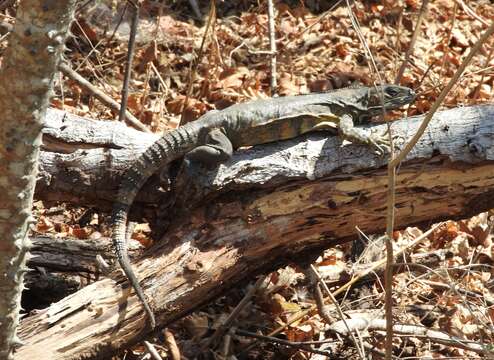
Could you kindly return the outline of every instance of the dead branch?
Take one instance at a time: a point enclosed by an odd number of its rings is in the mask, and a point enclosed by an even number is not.
[[[118,112],[120,109],[120,105],[115,100],[105,93],[99,89],[86,79],[74,70],[66,63],[63,62],[59,64],[59,70],[65,75],[73,80],[78,82],[79,85],[89,92],[98,99],[104,104],[113,110]],[[146,132],[150,132],[151,131],[127,110],[125,113],[125,121],[130,125],[139,130]]]
[[[483,344],[454,336],[448,334],[442,331],[433,330],[423,326],[403,324],[393,324],[393,331],[398,334],[407,335],[413,337],[424,337],[430,341],[450,346],[464,349],[488,356],[489,356],[493,353],[488,350],[490,344]],[[346,325],[341,321],[336,322],[330,326],[330,329],[339,333],[344,334],[348,334],[347,326],[351,327],[351,331],[359,330],[360,331],[384,331],[386,327],[386,321],[382,319],[351,318],[353,319],[346,319]]]

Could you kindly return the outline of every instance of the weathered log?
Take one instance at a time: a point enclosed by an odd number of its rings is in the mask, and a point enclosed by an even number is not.
[[[50,271],[56,271],[82,274],[94,279],[99,276],[100,271],[96,256],[99,255],[106,261],[113,261],[115,255],[109,238],[104,237],[100,237],[96,239],[84,239],[56,238],[45,236],[30,237],[32,242],[31,255],[28,261],[28,265],[33,268],[38,267],[46,268]],[[129,255],[133,258],[137,254],[137,250],[141,247],[137,241],[131,240],[128,245]]]
[[[128,166],[138,153],[142,152],[153,142],[157,139],[157,135],[140,132],[125,126],[119,122],[99,121],[83,118],[55,109],[49,109],[46,118],[46,125],[43,131],[43,144],[40,156],[40,167],[35,196],[37,199],[59,201],[63,200],[81,204],[95,204],[100,205],[112,200],[118,187],[118,175]],[[149,194],[148,199],[156,199],[159,194],[155,189],[153,193],[143,192],[138,199],[143,200],[142,194]]]
[[[320,135],[313,135],[305,138],[257,147],[236,153],[232,160],[215,171],[200,170],[188,185],[192,198],[210,200],[184,216],[177,217],[166,235],[168,242],[159,242],[133,265],[161,326],[193,310],[239,282],[294,258],[300,259],[302,253],[311,253],[354,237],[356,224],[364,232],[379,232],[385,227],[386,177],[385,160],[375,155],[365,146],[342,146],[337,137],[326,138]],[[477,106],[446,111],[438,114],[423,138],[398,171],[396,195],[396,227],[471,215],[494,206],[494,106]],[[75,359],[104,357],[141,339],[146,333],[144,312],[124,277],[117,271],[107,278],[90,285],[22,322],[19,334],[25,343],[18,351],[15,359],[31,359],[42,353],[51,359]],[[396,135],[407,138],[417,129],[420,117],[397,122],[392,127]],[[110,154],[106,154],[106,164],[112,165]]]
[[[45,307],[60,300],[64,297],[101,278],[106,276],[102,270],[97,260],[97,255],[101,256],[103,260],[110,264],[114,262],[115,255],[109,238],[102,237],[97,239],[74,239],[37,236],[31,238],[32,246],[27,264],[31,271],[27,272],[25,278],[26,289],[23,294],[23,308],[28,311]],[[142,247],[137,241],[131,240],[129,244],[129,257],[134,258],[139,254]]]

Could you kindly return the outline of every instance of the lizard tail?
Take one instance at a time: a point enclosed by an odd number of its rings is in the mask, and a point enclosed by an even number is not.
[[[117,200],[113,205],[112,218],[113,227],[112,238],[118,260],[121,266],[142,303],[149,318],[149,323],[152,329],[156,326],[155,318],[128,258],[126,233],[128,213],[137,193],[151,175],[156,172],[159,168],[180,157],[197,145],[197,133],[194,123],[190,123],[164,135],[149,147],[124,174],[118,191]]]
[[[130,206],[122,203],[115,203],[112,216],[114,225],[112,237],[118,260],[121,267],[129,280],[142,304],[148,316],[149,324],[152,330],[156,325],[156,323],[153,311],[152,311],[136,276],[131,266],[128,255],[127,249],[126,228],[128,211]]]

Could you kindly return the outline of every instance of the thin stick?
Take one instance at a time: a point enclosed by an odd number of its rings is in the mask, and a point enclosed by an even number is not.
[[[186,96],[182,105],[181,112],[181,118],[179,124],[179,126],[183,125],[184,121],[184,116],[187,105],[192,91],[192,87],[196,77],[197,69],[201,60],[203,56],[205,42],[213,21],[216,17],[216,11],[215,0],[210,0],[210,9],[208,17],[207,25],[202,38],[200,48],[197,56],[196,61],[191,61],[189,71],[189,78]]]
[[[376,271],[381,266],[386,263],[386,258],[376,262],[374,265],[367,269],[362,271],[341,287],[336,290],[333,294],[334,298],[335,297],[342,293],[366,276],[372,272]],[[273,336],[278,334],[284,330],[293,323],[298,321],[315,310],[317,309],[317,305],[312,305],[311,307],[296,314],[283,325],[280,326],[267,335],[269,336]],[[416,246],[431,234],[431,233],[444,224],[443,222],[437,224],[427,231],[418,237],[412,242],[406,246],[397,251],[395,255],[397,257],[404,253],[406,250],[414,248]],[[245,348],[242,352],[243,354],[253,347],[257,343],[254,343]]]
[[[202,347],[203,352],[212,344],[214,345],[217,340],[226,333],[233,322],[238,316],[242,310],[246,307],[250,300],[255,294],[263,283],[267,277],[261,276],[256,282],[252,288],[247,292],[243,298],[237,305],[228,318],[221,323],[218,327],[215,332],[205,343]]]
[[[119,111],[120,107],[120,104],[96,87],[83,77],[71,68],[70,68],[68,64],[64,62],[61,62],[58,67],[61,72],[70,78],[74,80],[85,89],[88,91],[104,104],[113,110]],[[125,114],[125,119],[128,124],[137,129],[146,132],[150,133],[151,131],[135,117],[131,113],[127,111]]]
[[[385,279],[384,283],[385,291],[385,308],[386,328],[385,351],[385,360],[392,360],[393,334],[393,300],[392,293],[393,287],[394,259],[392,239],[395,219],[395,215],[396,187],[396,167],[390,166],[388,162],[387,173],[388,184],[387,193],[387,205],[386,210],[387,214],[385,243],[386,245],[386,258]],[[394,150],[391,155],[392,159],[394,156]]]
[[[404,59],[398,71],[398,73],[395,79],[395,84],[399,84],[406,68],[409,62],[410,58],[413,53],[413,50],[420,30],[422,22],[425,16],[429,0],[423,0],[422,5],[419,11],[419,15],[418,16],[416,25],[407,51],[406,51]]]
[[[154,360],[163,360],[155,348],[154,345],[147,341],[144,341],[144,344],[148,352]]]
[[[456,2],[460,4],[465,12],[471,16],[475,19],[482,23],[483,25],[487,26],[489,25],[487,21],[482,18],[482,17],[478,15],[462,0],[456,0]]]
[[[127,60],[126,65],[124,77],[124,81],[122,87],[121,98],[121,102],[118,120],[124,122],[126,110],[128,97],[128,87],[132,69],[132,65],[133,57],[135,49],[135,41],[137,30],[137,26],[139,17],[139,13],[140,7],[138,3],[132,3],[132,18],[128,44]]]
[[[268,0],[268,21],[269,31],[270,53],[270,64],[271,76],[270,80],[271,96],[276,96],[277,92],[277,79],[276,60],[277,50],[276,46],[275,31],[275,13],[272,0]]]
[[[327,351],[323,351],[315,349],[302,343],[298,343],[270,336],[261,335],[240,329],[236,329],[236,334],[243,336],[250,337],[264,341],[275,343],[277,343],[291,347],[297,348],[302,350],[313,353],[328,356],[333,356],[332,352]]]
[[[174,336],[172,332],[167,328],[165,328],[163,332],[165,340],[166,345],[167,345],[169,351],[170,357],[173,360],[181,360],[181,358],[180,351],[178,347]]]
[[[457,4],[455,1],[453,8],[453,17],[451,22],[451,26],[448,28],[448,32],[444,46],[444,54],[442,58],[440,70],[439,69],[438,74],[439,78],[441,78],[442,77],[445,64],[447,57],[448,56],[446,56],[449,51],[449,44],[451,41],[452,35],[452,31],[455,25],[456,19],[457,8]]]
[[[478,97],[479,96],[481,87],[484,81],[484,79],[487,73],[485,70],[484,72],[482,72],[480,81],[479,82],[475,89],[473,97],[473,99],[471,99],[475,101]],[[494,46],[491,46],[491,48],[489,52],[485,62],[486,66],[489,64],[494,54]]]
[[[392,339],[393,335],[392,318],[392,288],[393,266],[393,249],[391,239],[394,223],[395,186],[396,178],[394,168],[391,172],[388,168],[387,214],[386,223],[386,230],[387,234],[385,243],[387,256],[385,282],[385,304],[387,324],[385,348],[385,360],[392,360]],[[367,58],[371,60],[372,67],[369,63],[370,70],[375,72],[380,84],[384,83],[374,58],[368,46],[357,19],[351,9],[350,0],[346,0],[348,12],[352,25],[358,36],[360,41],[364,47]],[[391,155],[392,160],[394,156],[394,146],[392,133],[390,124],[388,123],[387,128],[389,139]],[[385,109],[382,105],[382,119],[384,119]],[[384,104],[384,96],[381,92],[381,104]]]
[[[318,281],[318,283],[322,285],[328,296],[335,307],[339,317],[342,322],[346,325],[346,320],[342,310],[338,303],[319,273],[315,267],[311,263],[310,268],[311,270],[316,277]],[[348,334],[353,342],[356,349],[360,358],[360,359],[364,360],[366,357],[364,351],[360,345],[363,345],[357,339],[354,334],[347,325]],[[316,284],[317,289],[319,289],[318,284]],[[322,305],[325,304],[323,300]]]
[[[390,166],[396,167],[401,161],[403,161],[424,133],[434,114],[438,109],[448,93],[457,82],[465,69],[490,36],[494,33],[494,22],[492,22],[488,29],[484,33],[474,46],[449,82],[440,94],[425,117],[416,133],[399,154],[390,162]]]
[[[403,324],[394,324],[394,331],[402,336],[422,338],[428,341],[458,348],[464,349],[488,356],[493,353],[489,350],[488,344],[484,344],[469,340],[456,337],[442,331],[430,329],[424,326]],[[383,331],[385,328],[385,319],[363,319],[355,318],[353,319],[347,319],[348,324],[355,330],[378,331]],[[335,322],[330,328],[335,331],[345,334],[345,329]]]

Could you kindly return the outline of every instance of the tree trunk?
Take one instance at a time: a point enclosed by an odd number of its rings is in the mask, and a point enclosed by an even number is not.
[[[31,210],[38,165],[39,146],[41,141],[41,131],[58,62],[63,52],[64,44],[73,15],[76,1],[52,2],[29,0],[23,0],[17,9],[17,20],[9,39],[9,46],[2,59],[2,68],[0,72],[0,113],[3,117],[0,125],[0,275],[0,359],[12,359],[12,351],[17,341],[15,332],[19,321],[20,299],[23,286],[23,276],[29,245],[26,235],[31,219]]]
[[[166,235],[166,241],[159,242],[133,265],[156,315],[158,324],[163,326],[209,301],[232,286],[294,259],[299,260],[316,255],[321,249],[355,238],[355,226],[368,233],[380,232],[385,228],[386,176],[385,159],[374,155],[368,147],[352,145],[342,147],[339,138],[313,135],[298,139],[260,146],[237,152],[232,160],[213,171],[190,167],[185,178],[187,197],[183,203],[199,203],[198,207],[173,219],[173,224]],[[398,171],[396,197],[396,223],[398,227],[467,216],[494,207],[494,105],[449,110],[438,114],[423,138]],[[81,359],[106,357],[146,336],[145,317],[141,304],[119,271],[115,271],[110,277],[96,282],[44,310],[24,320],[21,325],[21,335],[26,344],[19,349],[16,359],[31,359],[42,351],[49,359]],[[94,161],[100,157],[106,161],[94,162],[93,173],[107,174],[123,151],[107,144],[105,150],[90,149],[85,155],[71,156],[72,164]],[[421,118],[414,118],[393,123],[394,134],[408,139],[416,130]],[[94,186],[98,186],[97,177],[92,177]]]

